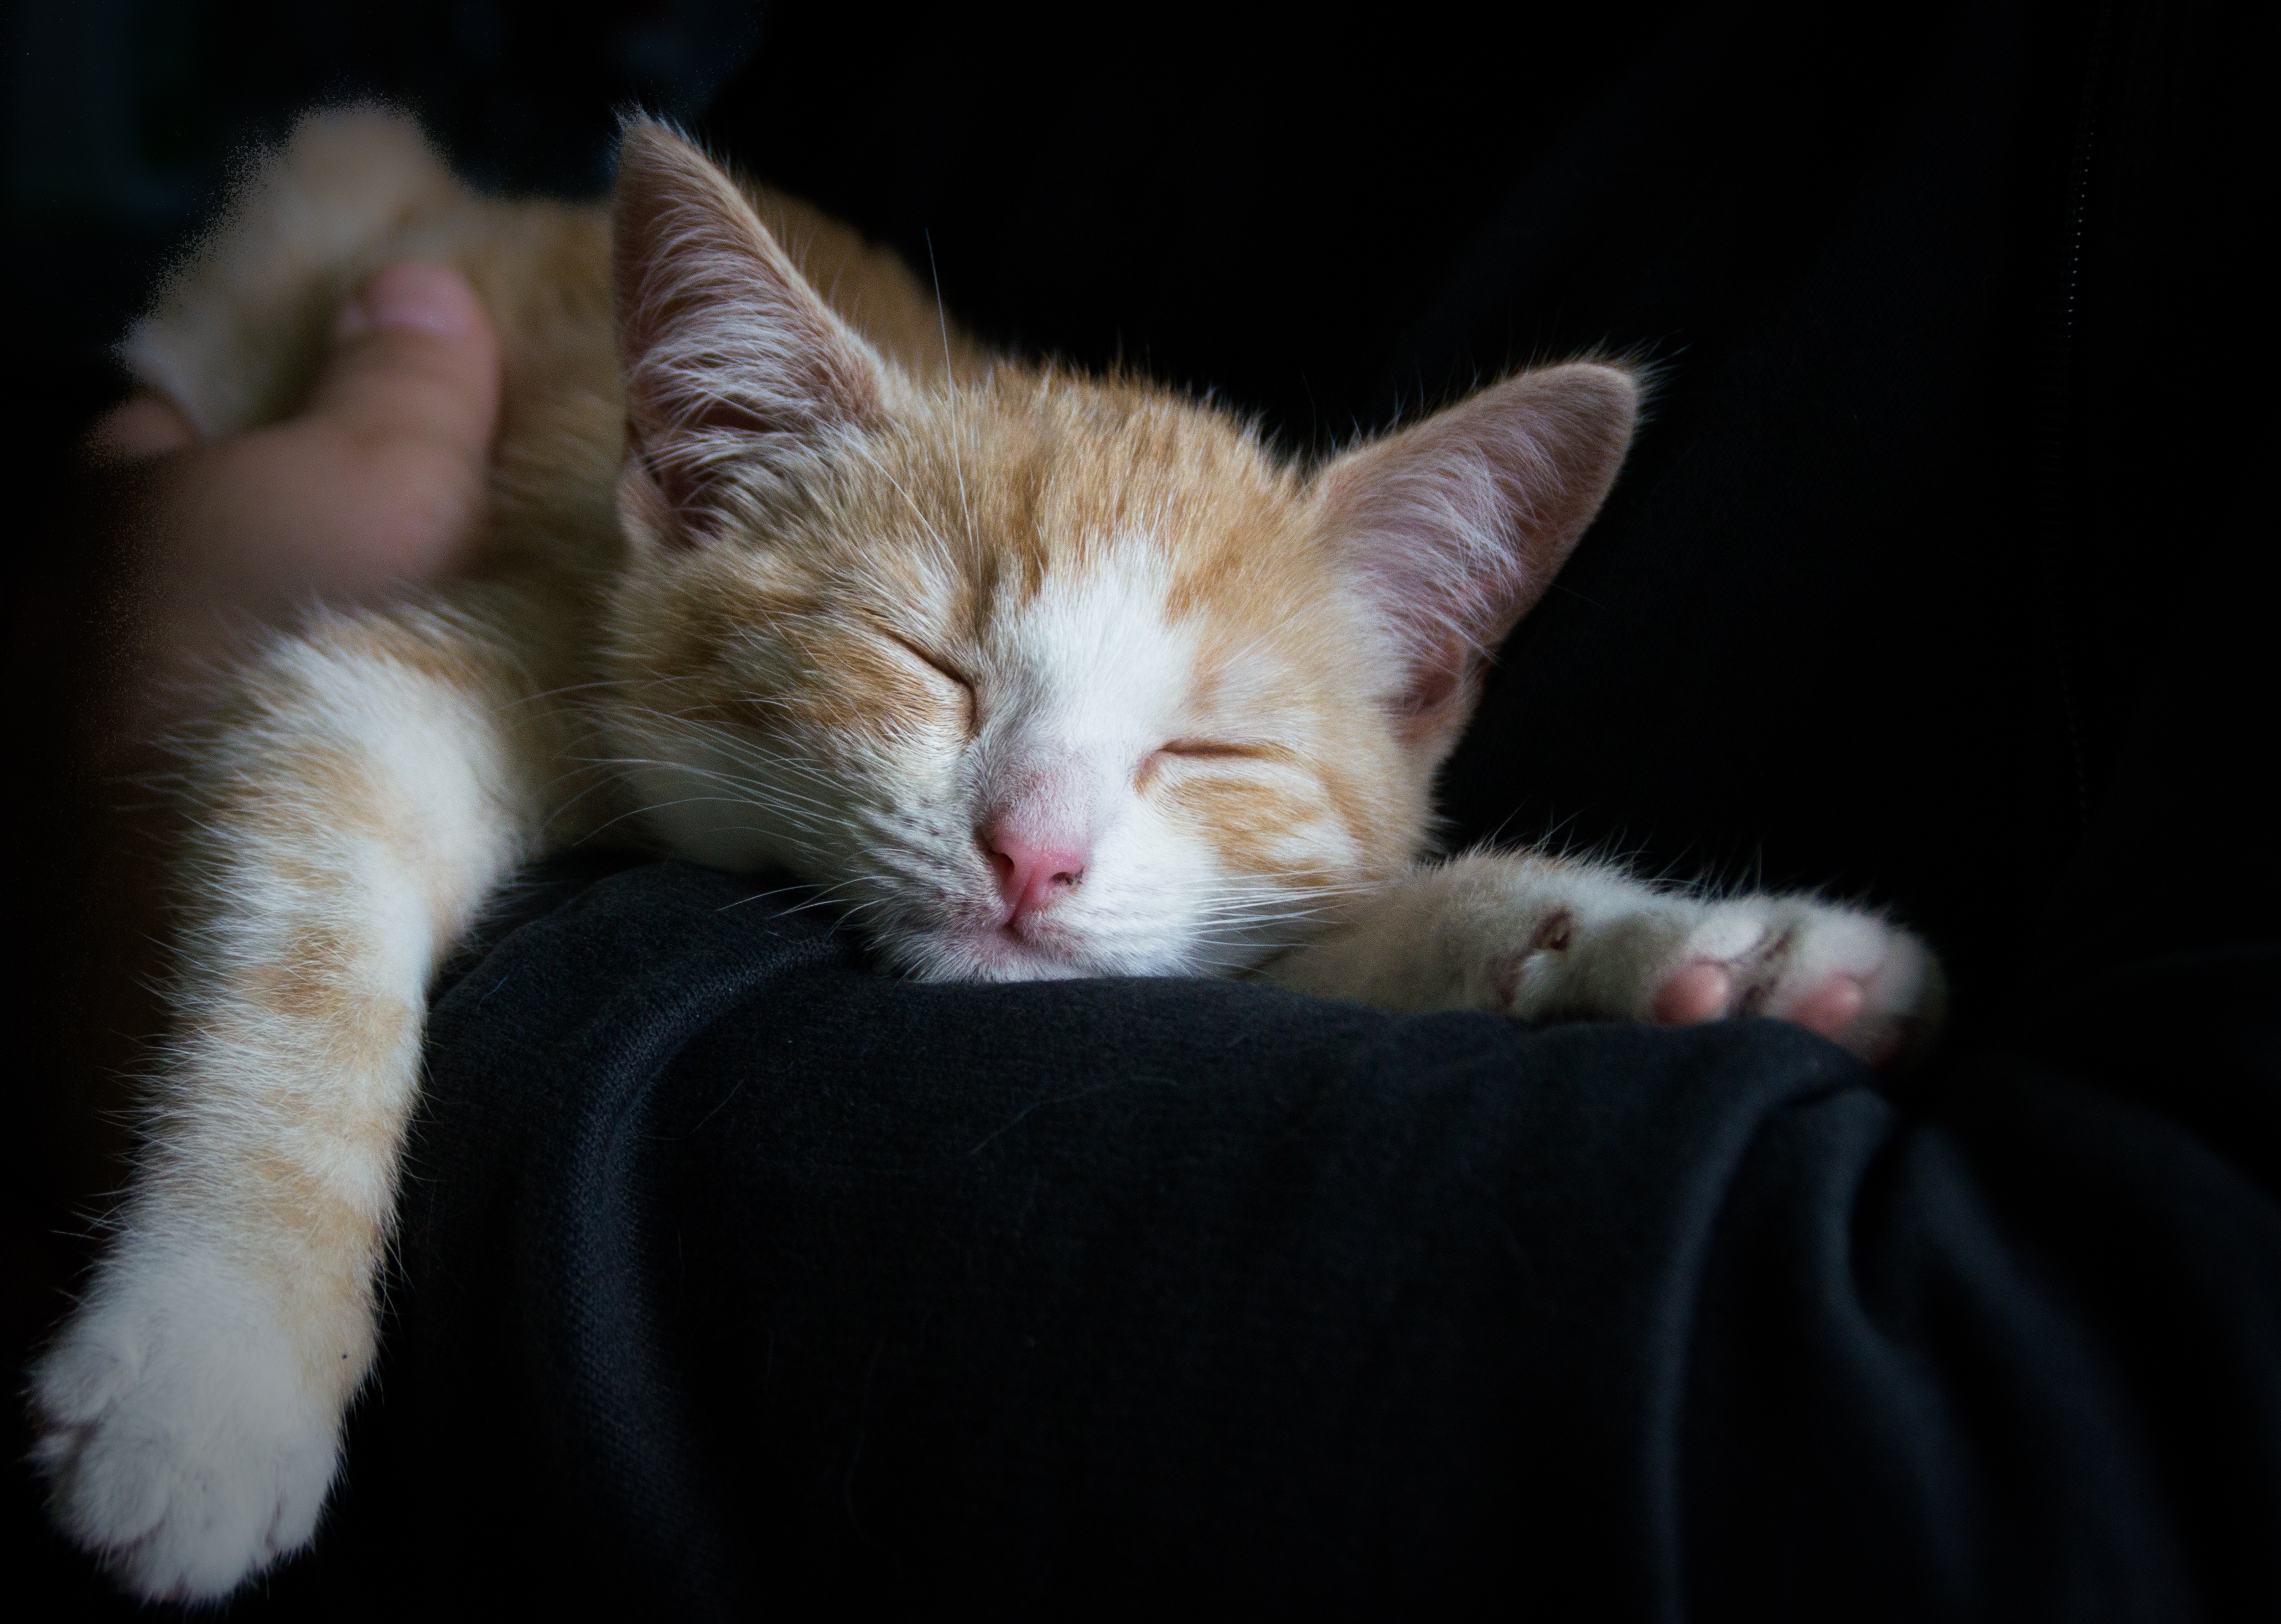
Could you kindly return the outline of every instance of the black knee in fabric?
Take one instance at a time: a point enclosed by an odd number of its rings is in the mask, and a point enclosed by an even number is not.
[[[1561,1598],[1620,1617],[2038,1615],[2186,1616],[2213,1595],[2281,1594],[2254,1526],[2281,1512],[2281,1233],[2269,1189],[2124,1093],[2012,1056],[1961,1072],[1937,1100],[1897,1103],[1842,1052],[1786,1025],[1531,1028],[1481,1015],[1397,1017],[1237,984],[1134,980],[985,988],[910,985],[870,975],[813,916],[771,916],[741,879],[665,864],[612,876],[507,938],[444,997],[410,1174],[386,1364],[352,1442],[350,1493],[316,1558],[279,1578],[274,1600],[542,1596],[713,1616],[959,1602],[1050,1612],[1145,1610],[1197,1597],[1365,1617],[1435,1602]]]
[[[821,925],[736,906],[750,883],[671,864],[616,876],[509,939],[444,999],[406,1202],[399,1293],[383,1390],[443,1487],[389,1511],[390,1485],[359,1483],[364,1516],[426,1523],[416,1542],[523,1584],[549,1570],[710,1612],[932,1598],[1087,1608],[1206,1595],[1346,1612],[1531,1588],[1550,1559],[1643,1611],[1675,1591],[1679,1436],[1703,1246],[1757,1118],[1785,1100],[1851,1090],[1882,1112],[1847,1056],[1794,1030],[1767,1024],[1674,1033],[1610,1026],[1542,1031],[1473,1014],[1403,1017],[1242,985],[1136,980],[985,988],[916,986],[869,975]]]

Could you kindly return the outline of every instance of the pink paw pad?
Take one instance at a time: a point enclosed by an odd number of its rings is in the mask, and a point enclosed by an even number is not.
[[[1733,978],[1726,968],[1714,963],[1698,962],[1676,970],[1657,992],[1650,1008],[1654,1020],[1667,1025],[1692,1024],[1722,1017],[1728,1011],[1733,994]]]
[[[1867,992],[1861,981],[1850,976],[1832,976],[1809,991],[1793,1008],[1782,1012],[1786,1017],[1824,1037],[1833,1037],[1845,1029],[1860,1015],[1867,1002]]]

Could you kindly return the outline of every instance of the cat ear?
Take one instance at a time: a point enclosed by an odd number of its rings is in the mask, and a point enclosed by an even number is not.
[[[733,182],[692,144],[660,122],[635,118],[622,134],[613,212],[613,264],[616,332],[628,406],[628,517],[668,540],[692,544],[715,529],[723,476],[758,467],[785,475],[844,430],[861,428],[881,411],[885,363],[811,289]]]
[[[1320,478],[1325,532],[1348,551],[1365,593],[1378,603],[1397,636],[1403,685],[1388,699],[1408,738],[1432,749],[1446,748],[1472,712],[1488,660],[1519,618],[1541,597],[1597,511],[1615,478],[1636,424],[1642,388],[1631,371],[1599,363],[1574,363],[1523,373],[1397,434],[1350,452],[1329,465]]]

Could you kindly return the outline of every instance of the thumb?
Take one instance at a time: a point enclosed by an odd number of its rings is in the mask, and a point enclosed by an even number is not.
[[[360,441],[422,441],[459,452],[476,469],[487,456],[499,411],[500,360],[498,340],[480,299],[463,275],[445,266],[404,259],[381,267],[344,307],[335,328],[333,354],[312,394],[307,414]]]

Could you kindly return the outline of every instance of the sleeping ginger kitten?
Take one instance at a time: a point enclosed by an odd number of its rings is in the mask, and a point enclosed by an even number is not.
[[[1313,469],[1290,467],[1229,415],[1147,384],[1000,361],[949,329],[902,266],[800,204],[740,186],[662,126],[631,124],[608,209],[486,200],[460,187],[402,120],[356,112],[313,117],[251,181],[127,342],[135,372],[214,436],[290,412],[341,299],[383,258],[449,259],[485,297],[507,360],[480,578],[390,611],[317,615],[233,677],[193,754],[192,915],[152,1141],[91,1289],[34,1373],[40,1454],[65,1526],[145,1597],[216,1597],[311,1537],[338,1464],[343,1414],[375,1359],[375,1303],[432,972],[518,864],[607,831],[723,868],[783,865],[843,902],[885,964],[928,978],[1240,973],[1395,1007],[1688,1021],[1748,1011],[1794,1017],[1875,1058],[1921,1039],[1937,1012],[1937,971],[1916,941],[1872,916],[1797,897],[1705,898],[1649,887],[1609,867],[1520,852],[1426,862],[1432,778],[1471,711],[1487,655],[1551,580],[1610,489],[1633,433],[1639,389],[1623,367],[1581,363],[1529,371]]]

